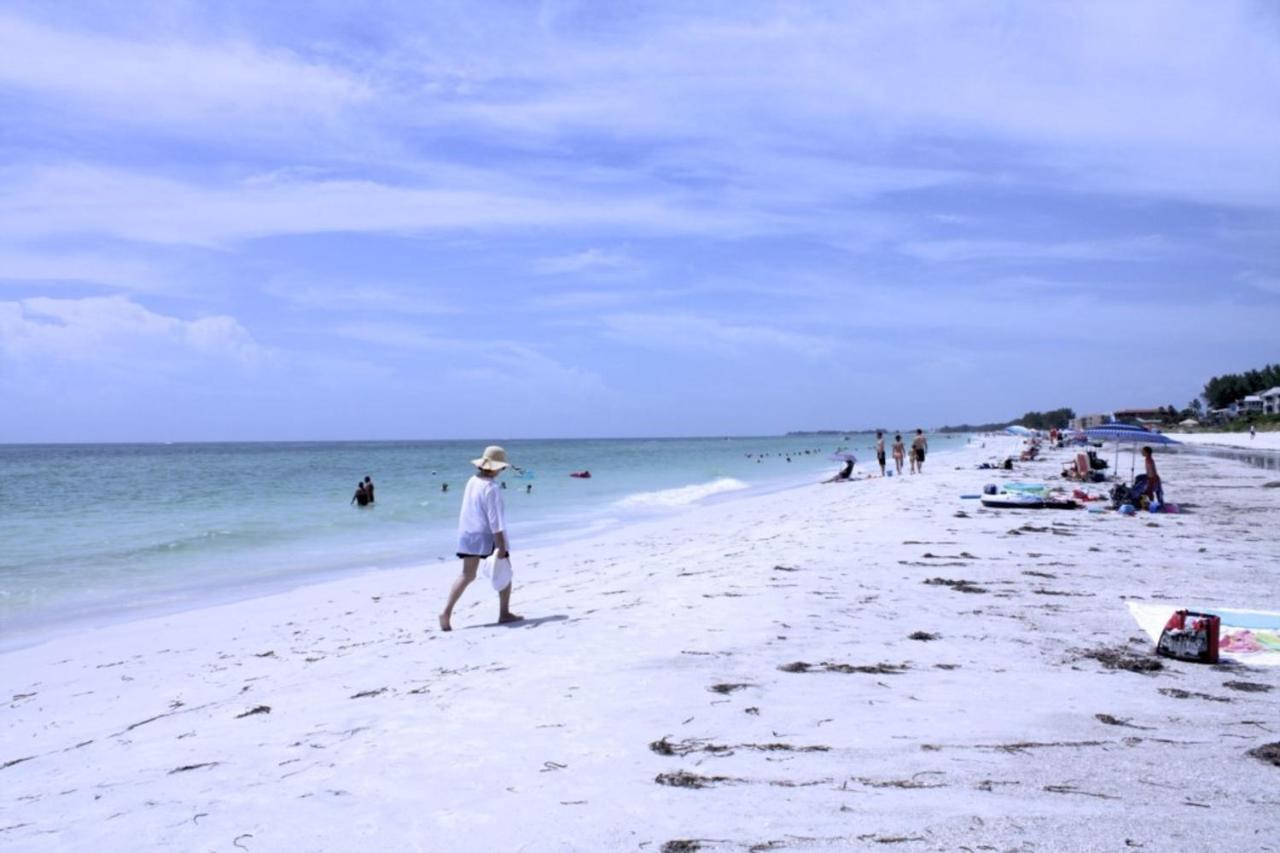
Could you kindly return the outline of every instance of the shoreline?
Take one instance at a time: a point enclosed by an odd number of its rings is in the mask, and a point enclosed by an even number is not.
[[[0,655],[13,697],[3,708],[4,839],[26,850],[131,850],[142,836],[161,849],[356,849],[658,850],[675,841],[718,852],[762,845],[796,849],[1013,847],[1165,849],[1211,835],[1227,849],[1274,847],[1275,770],[1246,753],[1280,737],[1270,724],[1280,667],[1202,666],[1166,660],[1154,673],[1107,668],[1106,660],[1149,660],[1151,644],[1126,609],[1129,601],[1173,601],[1263,607],[1276,584],[1280,546],[1265,533],[1280,516],[1280,494],[1263,471],[1211,457],[1161,454],[1166,492],[1188,512],[1153,516],[984,509],[959,497],[990,481],[1051,478],[1069,456],[1060,450],[1011,472],[974,469],[999,448],[967,447],[918,476],[817,485],[696,508],[582,540],[520,553],[514,606],[528,621],[497,627],[495,595],[481,587],[467,591],[447,636],[433,627],[455,564],[365,575],[254,600],[120,625]]]
[[[451,553],[441,552],[429,557],[402,551],[385,562],[348,563],[327,568],[300,568],[293,571],[250,578],[234,578],[202,585],[192,584],[154,590],[151,594],[164,599],[131,606],[124,594],[66,612],[36,614],[11,620],[0,634],[0,653],[23,649],[85,631],[98,631],[122,624],[153,619],[291,593],[307,587],[389,572],[419,571],[438,564],[456,562]],[[676,517],[690,509],[781,493],[811,485],[814,478],[838,467],[838,462],[824,460],[821,469],[785,476],[773,475],[739,490],[713,494],[684,506],[632,509],[621,523],[609,516],[613,503],[574,517],[570,526],[521,537],[518,524],[512,532],[532,549],[555,548],[608,533],[616,534],[633,526]],[[428,533],[435,532],[442,540],[452,538],[453,526],[446,528],[423,528]],[[545,528],[554,518],[536,519],[530,526]],[[948,446],[939,455],[962,449]]]

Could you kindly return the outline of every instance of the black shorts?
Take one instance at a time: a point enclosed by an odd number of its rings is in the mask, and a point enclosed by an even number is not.
[[[915,448],[914,451],[916,458],[918,462],[923,462],[925,458],[925,450],[922,448]]]
[[[886,463],[886,455],[882,452],[877,454],[878,464],[883,467]]]

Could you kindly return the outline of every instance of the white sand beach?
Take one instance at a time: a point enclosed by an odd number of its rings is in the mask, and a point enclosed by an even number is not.
[[[1171,436],[1181,443],[1197,445],[1211,445],[1251,449],[1280,451],[1280,431],[1257,432],[1252,438],[1248,432],[1209,432],[1180,434],[1171,432]]]
[[[518,586],[512,603],[529,621],[497,627],[493,592],[475,586],[463,599],[449,635],[434,626],[457,562],[372,574],[258,599],[79,633],[0,656],[6,702],[0,712],[0,848],[18,851],[681,850],[1067,850],[1280,849],[1280,769],[1247,753],[1280,739],[1280,668],[1174,662],[1143,672],[1153,646],[1125,607],[1133,599],[1280,610],[1280,492],[1274,474],[1232,460],[1160,453],[1167,499],[1186,510],[1177,515],[991,510],[959,497],[1003,478],[1052,479],[1069,454],[1059,450],[1014,472],[975,470],[977,462],[1002,456],[1013,442],[988,439],[988,444],[930,457],[924,475],[807,487],[691,509],[675,521],[651,522],[536,551],[514,553]]]

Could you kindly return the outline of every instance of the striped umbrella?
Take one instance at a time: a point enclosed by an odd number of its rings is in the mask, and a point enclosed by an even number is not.
[[[1154,432],[1141,427],[1125,424],[1108,424],[1102,426],[1087,428],[1083,433],[1092,440],[1111,441],[1116,442],[1116,463],[1118,468],[1118,457],[1120,445],[1127,443],[1132,445],[1133,457],[1131,464],[1131,476],[1136,466],[1137,444],[1162,445],[1180,444],[1160,433]]]

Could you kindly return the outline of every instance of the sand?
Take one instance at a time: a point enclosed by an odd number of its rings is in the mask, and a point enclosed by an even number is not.
[[[1160,454],[1167,496],[1187,513],[1134,517],[1059,511],[991,511],[959,496],[1005,477],[1055,476],[1069,454],[1058,451],[1011,474],[973,468],[1007,449],[1005,439],[929,459],[924,475],[820,485],[692,509],[675,520],[638,525],[515,557],[515,606],[529,621],[497,627],[495,594],[473,587],[456,612],[451,635],[432,627],[457,566],[450,562],[314,585],[279,595],[75,634],[0,656],[7,702],[0,713],[0,847],[15,850],[832,850],[855,849],[955,850],[1280,849],[1280,768],[1267,761],[1266,745],[1280,741],[1280,669],[1164,662],[1149,672],[1151,644],[1127,612],[1130,599],[1277,608],[1280,495],[1265,472],[1228,459]]]
[[[1171,437],[1183,443],[1197,445],[1210,445],[1276,451],[1280,451],[1280,431],[1259,432],[1251,438],[1247,431],[1242,433],[1213,432],[1193,433],[1169,433]]]

